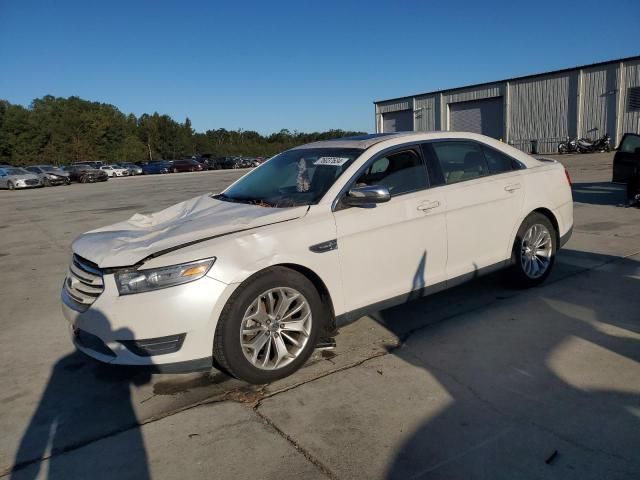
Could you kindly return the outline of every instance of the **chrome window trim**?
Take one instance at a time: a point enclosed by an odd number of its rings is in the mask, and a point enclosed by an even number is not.
[[[331,212],[336,212],[340,200],[354,184],[356,179],[375,161],[391,153],[400,153],[406,150],[415,150],[421,160],[426,181],[425,188],[405,192],[395,195],[391,195],[390,201],[397,197],[429,189],[430,185],[425,159],[422,153],[421,142],[412,141],[412,142],[404,144],[391,146],[384,149],[375,154],[370,158],[352,175],[339,192],[332,202],[331,207]]]

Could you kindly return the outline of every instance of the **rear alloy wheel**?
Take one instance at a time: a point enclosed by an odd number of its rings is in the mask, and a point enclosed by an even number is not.
[[[552,224],[546,216],[538,213],[532,213],[523,223],[518,232],[513,251],[513,270],[518,284],[523,287],[528,287],[538,285],[543,282],[550,274],[555,261],[555,256],[557,249],[557,234]]]
[[[227,303],[220,317],[215,335],[213,354],[218,364],[233,376],[255,384],[264,384],[290,375],[302,366],[312,353],[317,343],[320,330],[326,316],[319,294],[312,283],[302,274],[284,267],[275,267],[254,275],[236,290]]]

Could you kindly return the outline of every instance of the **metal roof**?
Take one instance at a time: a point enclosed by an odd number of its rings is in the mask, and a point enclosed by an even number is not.
[[[511,77],[506,79],[484,82],[457,87],[437,90],[398,97],[375,101],[373,103],[375,104],[392,101],[421,96],[439,94],[437,93],[453,92],[466,89],[481,87],[493,84],[534,78],[548,75],[564,73],[580,69],[590,68],[615,63],[640,60],[640,56],[632,56],[623,58],[583,65],[545,72],[515,77]]]

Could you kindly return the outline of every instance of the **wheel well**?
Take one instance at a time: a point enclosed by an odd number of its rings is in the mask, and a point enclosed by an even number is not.
[[[547,217],[552,224],[555,230],[556,234],[556,241],[559,249],[560,236],[559,225],[555,216],[549,209],[545,208],[539,208],[530,213],[539,213]]]
[[[326,326],[327,333],[332,333],[336,330],[335,317],[335,313],[332,300],[328,289],[323,281],[315,272],[308,268],[297,264],[280,264],[275,266],[279,266],[291,269],[303,275],[311,281],[317,290],[321,298],[323,304],[328,306],[329,310],[329,325]]]

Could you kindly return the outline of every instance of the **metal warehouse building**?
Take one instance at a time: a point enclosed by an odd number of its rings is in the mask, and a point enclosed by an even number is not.
[[[567,69],[497,81],[375,102],[376,132],[449,130],[476,132],[500,139],[530,153],[535,142],[539,153],[556,151],[558,142],[568,137],[597,137],[609,132],[613,145],[617,145],[625,132],[640,133],[640,56],[636,56]]]

